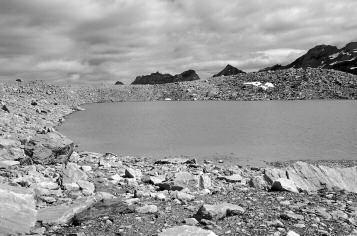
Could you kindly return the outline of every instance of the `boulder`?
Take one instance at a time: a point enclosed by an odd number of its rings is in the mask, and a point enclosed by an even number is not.
[[[272,185],[271,190],[276,191],[287,191],[292,192],[299,193],[299,191],[296,186],[294,182],[291,180],[283,178],[278,178],[280,179],[275,180]]]
[[[212,220],[217,220],[222,219],[226,217],[241,214],[242,214],[246,211],[241,207],[230,203],[222,203],[220,204],[212,205],[206,204],[202,205],[199,209],[197,213],[195,214],[195,218],[200,221],[201,219]]]
[[[205,230],[195,226],[182,225],[184,226],[177,226],[167,229],[157,235],[160,236],[187,236],[185,235],[194,236],[215,236],[217,235],[213,232],[209,230]]]
[[[11,161],[21,159],[25,157],[25,155],[23,149],[19,148],[21,147],[21,145],[20,141],[11,139],[4,138],[0,137],[0,160],[7,160]]]
[[[175,190],[179,191],[185,188],[196,189],[198,186],[199,181],[199,177],[192,174],[188,172],[184,171],[176,173],[175,174],[172,180],[157,184],[157,186],[159,186],[161,190],[170,190],[175,191]]]
[[[322,189],[327,189],[331,190],[335,188],[342,189],[351,192],[357,193],[357,166],[345,168],[335,167],[334,168],[320,165],[321,166],[317,166],[313,165],[303,162],[299,161],[288,167],[284,169],[267,169],[264,176],[268,183],[273,184],[274,181],[281,178],[288,179],[293,182],[299,190],[304,191],[311,192],[315,192]]]
[[[72,140],[69,139],[57,132],[53,131],[45,134],[37,134],[25,143],[25,153],[30,159],[33,163],[45,165],[52,164],[63,163],[67,163],[73,151],[74,144]]]
[[[29,191],[28,189],[15,187],[2,184],[0,184],[0,235],[7,235],[22,234],[29,233],[30,229],[35,226],[37,214],[34,196],[33,192]]]

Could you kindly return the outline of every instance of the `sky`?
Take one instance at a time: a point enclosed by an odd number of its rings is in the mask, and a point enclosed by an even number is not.
[[[176,74],[194,68],[202,78],[206,78],[220,71],[227,63],[249,72],[276,64],[287,64],[303,54],[310,48],[319,44],[329,44],[341,47],[350,41],[357,41],[357,0],[351,0],[223,0],[0,0],[0,80],[20,78],[26,80],[42,79],[56,82],[77,83],[112,83],[118,80],[129,84],[136,76],[157,72]]]

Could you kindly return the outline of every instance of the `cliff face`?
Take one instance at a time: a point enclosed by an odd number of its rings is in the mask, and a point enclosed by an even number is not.
[[[178,82],[187,81],[199,80],[200,79],[196,72],[193,70],[189,70],[179,74],[175,75],[167,74],[162,74],[158,72],[148,75],[140,76],[136,77],[136,78],[132,84],[161,84]]]
[[[228,64],[223,70],[213,76],[213,77],[226,76],[236,75],[238,74],[245,73],[245,72],[239,69]]]
[[[357,42],[351,42],[344,47],[339,50],[336,46],[326,45],[319,45],[311,49],[305,54],[297,59],[293,62],[285,66],[280,66],[278,65],[271,67],[266,68],[261,71],[265,71],[272,70],[270,71],[292,68],[315,68],[332,69],[349,73],[357,74]]]

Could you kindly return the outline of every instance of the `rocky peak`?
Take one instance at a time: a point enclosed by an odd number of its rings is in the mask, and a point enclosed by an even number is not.
[[[228,64],[223,70],[213,76],[213,77],[226,76],[237,75],[235,74],[245,73],[245,72],[239,69]]]
[[[114,83],[116,84],[114,85],[123,85],[125,84],[120,81],[118,81]]]
[[[342,50],[347,51],[352,51],[357,52],[357,42],[352,42],[348,43],[343,49],[342,47]]]
[[[131,84],[160,84],[178,82],[185,81],[189,81],[196,80],[200,79],[196,72],[193,70],[189,70],[180,74],[174,75],[174,76],[170,74],[162,74],[159,72],[153,73],[149,75],[140,76],[136,77],[135,81]]]

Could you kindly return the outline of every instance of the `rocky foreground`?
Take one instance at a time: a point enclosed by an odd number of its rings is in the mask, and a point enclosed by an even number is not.
[[[0,235],[162,235],[353,235],[357,235],[357,171],[356,162],[313,162],[271,163],[266,167],[235,165],[221,161],[206,161],[200,164],[196,160],[178,159],[152,160],[136,157],[122,156],[110,153],[103,154],[78,151],[74,143],[68,138],[55,131],[55,127],[64,121],[64,117],[72,112],[81,110],[80,104],[92,102],[166,100],[251,100],[286,99],[343,98],[356,99],[356,76],[338,72],[310,70],[289,70],[271,73],[254,73],[232,77],[215,78],[210,80],[151,86],[81,87],[60,86],[50,85],[40,82],[2,84],[0,92],[1,97],[0,118]]]

